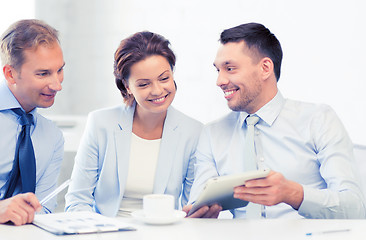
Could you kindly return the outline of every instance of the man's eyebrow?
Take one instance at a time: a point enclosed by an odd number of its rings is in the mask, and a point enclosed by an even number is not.
[[[57,70],[59,70],[63,69],[65,65],[65,61],[62,66]]]
[[[37,69],[33,72],[36,73],[48,73],[51,71],[48,69]]]
[[[230,61],[226,61],[220,65],[225,66],[226,66],[232,63]],[[217,66],[214,62],[213,65],[214,67],[218,67]]]
[[[51,70],[49,69],[39,69],[35,70],[35,72],[48,72]],[[63,69],[65,65],[65,61],[63,64],[58,70]]]

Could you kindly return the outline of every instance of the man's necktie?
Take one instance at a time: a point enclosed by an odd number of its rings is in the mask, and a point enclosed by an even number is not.
[[[4,199],[8,198],[12,196],[17,185],[20,184],[22,193],[31,192],[35,193],[36,173],[36,167],[34,151],[30,135],[30,128],[33,123],[33,116],[24,112],[19,108],[12,109],[20,118],[20,124],[22,125],[22,129],[19,135],[16,146],[15,156],[11,173],[9,178],[7,182],[8,186],[4,196]]]
[[[247,131],[245,145],[245,160],[248,164],[246,165],[250,168],[246,170],[249,171],[257,170],[257,164],[255,151],[254,138],[255,126],[258,122],[259,121],[259,117],[255,116],[250,116],[246,118]]]
[[[257,170],[257,160],[255,150],[255,144],[254,140],[255,126],[258,122],[259,121],[259,117],[255,116],[250,116],[246,118],[247,131],[245,145],[245,161],[247,161],[246,167],[247,165],[248,167],[247,171],[250,171]],[[247,206],[247,218],[254,219],[262,218],[261,217],[261,205],[252,203],[250,202]]]

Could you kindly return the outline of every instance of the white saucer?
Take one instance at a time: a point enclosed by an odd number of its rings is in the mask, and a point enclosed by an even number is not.
[[[166,218],[151,218],[146,217],[143,210],[138,210],[131,213],[132,217],[133,217],[145,223],[154,225],[158,225],[171,224],[176,222],[182,219],[186,216],[186,212],[178,210],[174,210],[174,214],[170,217]]]

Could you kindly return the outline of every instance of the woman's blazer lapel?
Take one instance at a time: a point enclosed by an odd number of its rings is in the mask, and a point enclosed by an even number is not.
[[[157,165],[153,193],[164,193],[168,183],[173,165],[177,148],[179,144],[180,137],[179,124],[179,120],[176,111],[173,107],[169,107],[164,125],[160,149],[159,152],[159,157]],[[135,111],[135,106],[124,109],[125,110],[121,113],[121,117],[118,121],[114,132],[117,166],[116,174],[118,175],[119,183],[116,189],[119,193],[120,197],[119,202],[123,196],[127,179],[130,155],[130,149],[132,128],[134,111]]]
[[[169,107],[164,125],[162,137],[161,144],[159,152],[159,157],[157,165],[153,193],[164,193],[168,183],[171,174],[177,148],[179,144],[180,135],[179,126],[179,121],[177,116],[176,111],[173,107]]]
[[[118,176],[119,184],[116,183],[116,190],[119,191],[119,203],[122,198],[124,193],[128,174],[129,161],[130,157],[130,149],[132,128],[133,118],[135,106],[131,107],[126,107],[121,114],[114,131],[115,146],[116,152],[117,170],[116,168],[115,172]]]

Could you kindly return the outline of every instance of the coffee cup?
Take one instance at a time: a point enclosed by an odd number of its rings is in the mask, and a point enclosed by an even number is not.
[[[145,195],[143,198],[143,209],[145,217],[150,218],[169,218],[173,216],[174,214],[174,196],[166,194],[148,194],[150,195]]]

